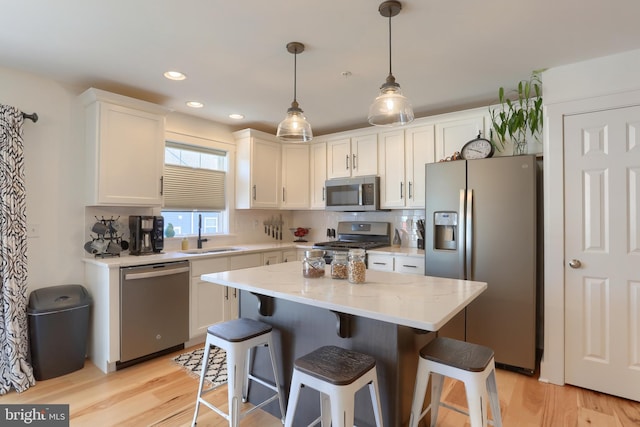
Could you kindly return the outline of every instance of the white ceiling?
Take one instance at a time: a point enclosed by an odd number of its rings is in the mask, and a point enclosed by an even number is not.
[[[306,51],[297,57],[297,98],[316,135],[365,126],[368,108],[388,74],[388,20],[377,12],[381,0],[174,0],[26,0],[4,1],[0,9],[0,66],[42,74],[81,90],[91,86],[161,104],[174,110],[228,124],[235,129],[250,127],[273,133],[293,100],[293,56],[284,48],[290,40],[305,43]],[[535,69],[546,68],[640,48],[640,0],[402,0],[402,12],[392,19],[393,74],[412,103],[417,117],[495,103],[499,86],[513,87]],[[162,77],[166,70],[182,70],[189,78],[178,83]],[[206,106],[198,111],[184,106],[187,100],[200,100]],[[239,122],[226,117],[231,113],[243,113],[246,118]]]

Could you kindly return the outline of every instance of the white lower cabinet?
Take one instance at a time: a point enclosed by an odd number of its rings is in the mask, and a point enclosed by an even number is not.
[[[411,274],[424,275],[425,271],[424,265],[425,261],[424,256],[395,256],[394,265],[394,270],[395,272]]]
[[[283,251],[282,256],[282,262],[288,262],[301,261],[304,255],[304,251],[300,250],[286,250],[288,251]]]
[[[367,255],[368,259],[368,268],[372,270],[394,272],[394,258],[392,255],[380,254],[372,254],[370,251]]]
[[[262,265],[262,254],[257,253],[226,257],[216,257],[191,260],[191,295],[190,318],[190,339],[206,334],[208,326],[219,322],[238,318],[239,313],[238,294],[237,289],[223,286],[201,280],[201,275],[211,273],[254,267]]]
[[[282,263],[283,259],[283,255],[281,251],[272,251],[270,252],[266,252],[262,254],[262,265],[270,265]]]
[[[191,286],[190,329],[190,338],[201,335],[206,334],[208,326],[225,320],[225,305],[227,301],[224,296],[228,291],[225,287],[208,282],[202,281],[200,277],[203,274],[219,272],[228,270],[229,258],[224,257],[220,258],[210,258],[191,261]]]
[[[375,254],[370,252],[367,254],[368,258],[368,268],[372,270],[394,272],[420,275],[424,275],[424,256],[416,255],[401,255]]]

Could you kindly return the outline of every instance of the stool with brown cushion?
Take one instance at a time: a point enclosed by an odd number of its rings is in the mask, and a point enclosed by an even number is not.
[[[425,416],[427,412],[431,411],[431,426],[435,426],[438,415],[439,406],[443,406],[469,416],[472,427],[483,427],[489,424],[500,427],[502,424],[495,372],[494,352],[488,347],[443,337],[438,337],[421,349],[411,412],[410,427],[417,427],[420,420]],[[468,412],[441,402],[441,395],[444,376],[464,382],[468,405]],[[423,412],[422,410],[427,386],[430,375],[432,379],[431,402]],[[486,404],[489,399],[493,420],[488,422]]]
[[[355,393],[368,384],[377,427],[382,427],[381,409],[375,358],[368,355],[334,346],[325,346],[295,360],[290,393],[285,420],[285,427],[293,426],[296,407],[300,391],[304,385],[320,392],[320,398],[321,416],[310,424],[315,425],[320,420],[322,426],[345,427],[354,425],[355,399]]]
[[[265,323],[251,319],[241,318],[212,325],[208,328],[204,354],[195,410],[192,425],[196,425],[199,405],[203,404],[229,421],[230,427],[238,427],[240,419],[257,409],[278,398],[282,417],[285,414],[283,396],[281,392],[272,340],[272,326]],[[204,382],[211,345],[226,350],[228,398],[228,413],[224,412],[203,398],[204,395],[225,384],[224,383],[204,390]],[[268,346],[274,377],[273,384],[251,375],[251,351],[258,346]],[[249,380],[256,382],[276,392],[272,397],[244,412],[240,411],[240,401],[245,402],[247,398]]]

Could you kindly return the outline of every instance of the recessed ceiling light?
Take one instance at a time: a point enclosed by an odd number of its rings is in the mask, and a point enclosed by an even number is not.
[[[178,71],[168,71],[164,73],[164,76],[168,79],[177,81],[186,79],[186,75]]]
[[[201,108],[205,105],[203,103],[196,101],[190,101],[186,102],[186,105],[192,108]]]
[[[241,114],[231,114],[228,116],[232,119],[236,120],[240,120],[244,118],[245,116]]]

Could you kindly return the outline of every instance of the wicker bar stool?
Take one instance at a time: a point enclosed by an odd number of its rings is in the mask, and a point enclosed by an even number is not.
[[[285,413],[283,396],[281,391],[272,339],[272,326],[252,319],[241,318],[209,326],[207,335],[195,410],[192,425],[196,426],[200,403],[203,404],[229,421],[229,427],[237,427],[241,419],[255,410],[273,401],[278,398],[282,417]],[[219,347],[226,351],[228,398],[228,413],[224,412],[203,398],[203,396],[225,384],[222,384],[203,390],[207,364],[211,346]],[[274,377],[274,384],[270,383],[252,375],[250,363],[252,351],[256,346],[268,346]],[[240,402],[246,402],[247,397],[249,380],[256,382],[276,392],[273,396],[244,412],[240,412]]]
[[[443,406],[469,416],[471,427],[485,427],[489,424],[500,427],[502,423],[495,373],[494,352],[488,347],[443,337],[438,337],[421,349],[413,398],[410,421],[410,427],[417,427],[419,422],[430,409],[431,413],[431,426],[435,426],[438,415],[439,406]],[[467,398],[468,412],[440,401],[444,376],[456,379],[464,382]],[[427,386],[430,375],[432,379],[431,403],[422,411]],[[493,420],[488,422],[486,404],[488,399],[490,404]]]
[[[355,398],[355,393],[368,384],[377,427],[382,427],[381,408],[379,395],[377,373],[374,358],[368,355],[334,346],[325,346],[295,360],[290,393],[285,420],[285,427],[292,427],[300,391],[304,385],[320,392],[321,415],[311,425],[321,422],[321,426],[346,427],[354,426]]]

